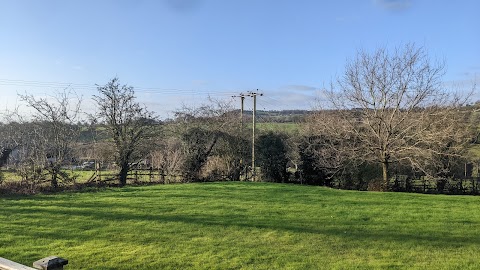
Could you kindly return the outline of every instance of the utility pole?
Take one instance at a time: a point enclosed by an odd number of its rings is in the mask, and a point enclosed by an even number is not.
[[[240,116],[241,124],[241,128],[243,131],[244,121],[244,116],[243,118],[244,112],[244,102],[246,95],[242,93],[240,93],[239,96],[232,96],[233,98],[240,97],[241,101],[241,107]]]
[[[240,93],[239,96],[232,96],[233,98],[240,97],[241,101],[240,119],[241,123],[240,134],[243,134],[244,126],[244,103],[246,95],[242,93]],[[242,149],[242,151],[240,161],[240,165],[243,171],[245,152],[244,154]],[[244,172],[245,178],[244,178],[245,180],[248,179],[247,173],[246,169]]]
[[[255,166],[255,140],[256,120],[256,97],[258,96],[262,96],[263,94],[258,93],[258,89],[254,92],[249,92],[249,96],[252,97],[253,97],[253,103],[252,122],[253,126],[252,127],[252,172],[252,181],[255,182],[256,173]]]
[[[244,104],[245,96],[242,92],[240,95],[241,101],[241,115],[240,113],[241,121],[241,128],[243,132],[244,122]]]

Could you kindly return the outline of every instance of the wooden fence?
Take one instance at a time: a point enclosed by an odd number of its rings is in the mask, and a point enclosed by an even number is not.
[[[410,179],[408,176],[398,175],[391,179],[390,184],[391,189],[395,191],[400,191],[424,193],[431,193],[454,194],[480,194],[480,178],[478,177],[463,178],[449,179],[437,179],[422,177],[419,179]]]
[[[127,176],[127,181],[134,183],[160,183],[164,184],[182,182],[184,177],[180,175],[170,175],[163,173],[163,171],[151,168],[147,169],[134,169],[130,171]],[[95,170],[87,181],[88,183],[97,182],[107,182],[118,181],[118,174],[110,171]]]

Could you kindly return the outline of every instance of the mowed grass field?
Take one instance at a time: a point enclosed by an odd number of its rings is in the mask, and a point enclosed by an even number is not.
[[[341,269],[480,269],[480,197],[344,191],[318,187],[264,183],[228,182],[147,186],[105,189],[99,191],[45,195],[4,197],[0,199],[0,256],[28,265],[38,259],[51,255],[57,255],[69,260],[69,269]]]

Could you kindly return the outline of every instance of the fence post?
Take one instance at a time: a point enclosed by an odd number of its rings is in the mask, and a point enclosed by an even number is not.
[[[165,181],[165,176],[164,171],[159,169],[159,171],[161,179],[162,184],[166,184]]]
[[[426,179],[423,175],[422,177],[423,179],[423,193],[426,193],[427,183],[426,184]]]
[[[96,163],[96,170],[98,178],[99,183],[101,180],[101,168],[100,163]]]

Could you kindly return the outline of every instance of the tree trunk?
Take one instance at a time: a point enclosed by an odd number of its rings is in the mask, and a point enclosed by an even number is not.
[[[58,173],[54,172],[52,173],[51,186],[55,191],[58,187],[58,185],[57,174]]]
[[[125,186],[127,182],[127,178],[129,169],[129,166],[127,162],[126,164],[122,164],[121,169],[119,175],[119,185],[123,187],[124,186]]]
[[[388,179],[389,177],[388,172],[389,162],[386,160],[385,159],[382,163],[383,176],[382,189],[383,191],[387,191],[388,187]]]
[[[0,160],[0,167],[2,167],[5,163],[6,165],[9,156],[12,151],[12,149],[9,149],[8,148],[4,149],[1,153]]]
[[[53,164],[49,164],[50,168],[47,168],[47,170],[51,175],[51,186],[55,191],[58,187],[58,175],[60,171],[60,168],[56,167],[57,166]]]

